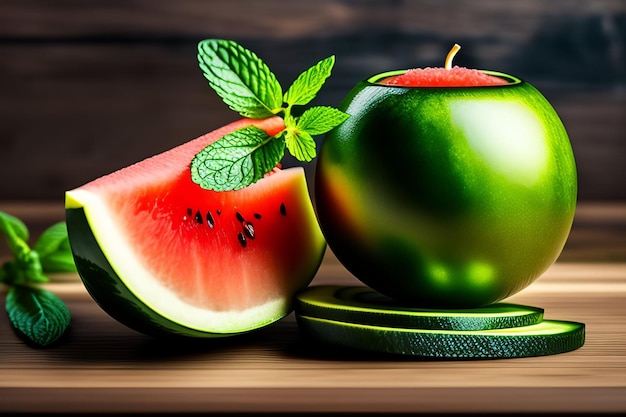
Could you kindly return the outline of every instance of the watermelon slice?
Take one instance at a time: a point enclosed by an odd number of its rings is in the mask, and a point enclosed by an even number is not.
[[[254,125],[273,135],[284,128],[281,118],[270,118],[261,120],[243,119],[168,151],[102,177],[66,193],[66,218],[70,243],[80,277],[94,300],[115,319],[136,330],[151,335],[178,335],[196,337],[226,336],[247,332],[273,323],[291,312],[293,295],[308,285],[321,264],[326,244],[316,220],[303,168],[277,169],[256,183],[238,191],[218,192],[203,189],[191,181],[189,166],[194,154],[222,136],[241,128]]]

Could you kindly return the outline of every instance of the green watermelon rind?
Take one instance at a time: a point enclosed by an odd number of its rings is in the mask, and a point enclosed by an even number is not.
[[[290,300],[285,299],[278,307],[273,309],[265,307],[265,314],[260,315],[266,320],[258,321],[251,326],[244,327],[238,326],[235,331],[227,326],[216,326],[212,332],[208,327],[203,329],[199,326],[195,328],[180,323],[156,312],[155,308],[148,306],[144,298],[136,294],[125,284],[109,261],[93,233],[91,226],[84,208],[67,208],[66,213],[67,221],[73,225],[68,231],[77,269],[87,291],[100,307],[112,317],[130,328],[142,333],[155,336],[217,337],[243,333],[258,329],[278,320],[288,314],[293,309]],[[267,310],[272,311],[268,316]]]
[[[88,292],[101,308],[115,319],[135,330],[156,336],[164,334],[185,335],[196,332],[192,329],[180,325],[150,311],[120,280],[105,256],[92,233],[83,208],[68,208],[66,212],[66,220],[75,226],[68,229],[76,266],[84,285]],[[110,305],[115,305],[116,309],[109,309]],[[90,279],[84,279],[87,274]]]

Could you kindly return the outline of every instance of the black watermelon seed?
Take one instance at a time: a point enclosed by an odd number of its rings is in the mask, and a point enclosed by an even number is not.
[[[255,235],[255,232],[253,224],[249,222],[244,222],[243,227],[245,229],[243,229],[246,236],[251,239],[254,239]]]
[[[236,219],[237,217],[238,221],[243,222],[245,221],[245,218],[238,212],[236,212]]]
[[[221,214],[221,210],[217,209],[219,210],[216,210],[217,215],[220,216]]]
[[[280,213],[284,216],[286,216],[286,208],[284,203],[281,203],[280,208]]]
[[[257,219],[261,219],[262,215],[261,217],[261,214],[257,213],[254,213],[254,217]]]
[[[237,237],[242,247],[246,247],[247,246],[247,242],[246,238],[243,233],[238,233]]]
[[[187,215],[190,217],[191,216],[193,212],[191,208],[187,208]]]
[[[196,222],[200,224],[202,224],[203,223],[203,219],[201,214],[200,211],[197,211],[194,217]]]
[[[215,224],[214,219],[210,211],[208,213],[207,211],[206,217],[207,225],[212,229],[213,229]]]

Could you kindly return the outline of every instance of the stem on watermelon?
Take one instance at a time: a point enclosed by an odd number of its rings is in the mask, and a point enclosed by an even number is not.
[[[446,58],[445,63],[445,69],[449,71],[452,67],[452,62],[457,52],[461,49],[460,45],[459,45],[455,43],[454,45],[449,52]]]

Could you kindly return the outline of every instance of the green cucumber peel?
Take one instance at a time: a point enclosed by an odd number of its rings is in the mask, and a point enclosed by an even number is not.
[[[579,348],[584,345],[585,335],[585,324],[576,322],[553,320],[544,320],[537,324],[512,328],[474,331],[462,331],[419,329],[410,329],[357,324],[301,315],[296,315],[297,322],[304,336],[316,342],[351,349],[376,353],[448,359],[498,359],[543,356],[565,353]]]
[[[442,310],[417,308],[404,305],[365,286],[351,286],[324,285],[308,287],[296,295],[295,304],[295,311],[302,315],[357,324],[404,328],[415,328],[437,330],[458,330],[469,331],[519,327],[537,324],[543,320],[544,310],[540,308],[509,303],[497,303],[479,308]]]
[[[71,317],[67,306],[53,293],[38,286],[49,281],[48,274],[62,272],[77,272],[69,244],[65,222],[59,222],[44,230],[31,249],[28,243],[30,233],[26,225],[19,218],[0,211],[0,232],[4,237],[14,258],[4,262],[0,268],[0,282],[8,287],[5,308],[11,324],[16,331],[37,346],[46,347],[62,337],[69,325]]]
[[[300,74],[283,95],[282,87],[268,66],[253,52],[231,40],[207,39],[198,43],[198,62],[204,76],[213,89],[232,110],[247,118],[259,119],[275,116],[283,117],[285,128],[273,137],[258,128],[245,128],[224,136],[195,155],[190,166],[192,181],[207,190],[224,191],[241,189],[257,181],[277,166],[284,156],[285,148],[299,161],[308,162],[316,157],[316,144],[313,136],[326,133],[345,121],[349,116],[340,110],[326,106],[309,107],[300,117],[293,114],[294,106],[305,106],[314,99],[330,75],[335,62],[335,56],[327,57]]]

